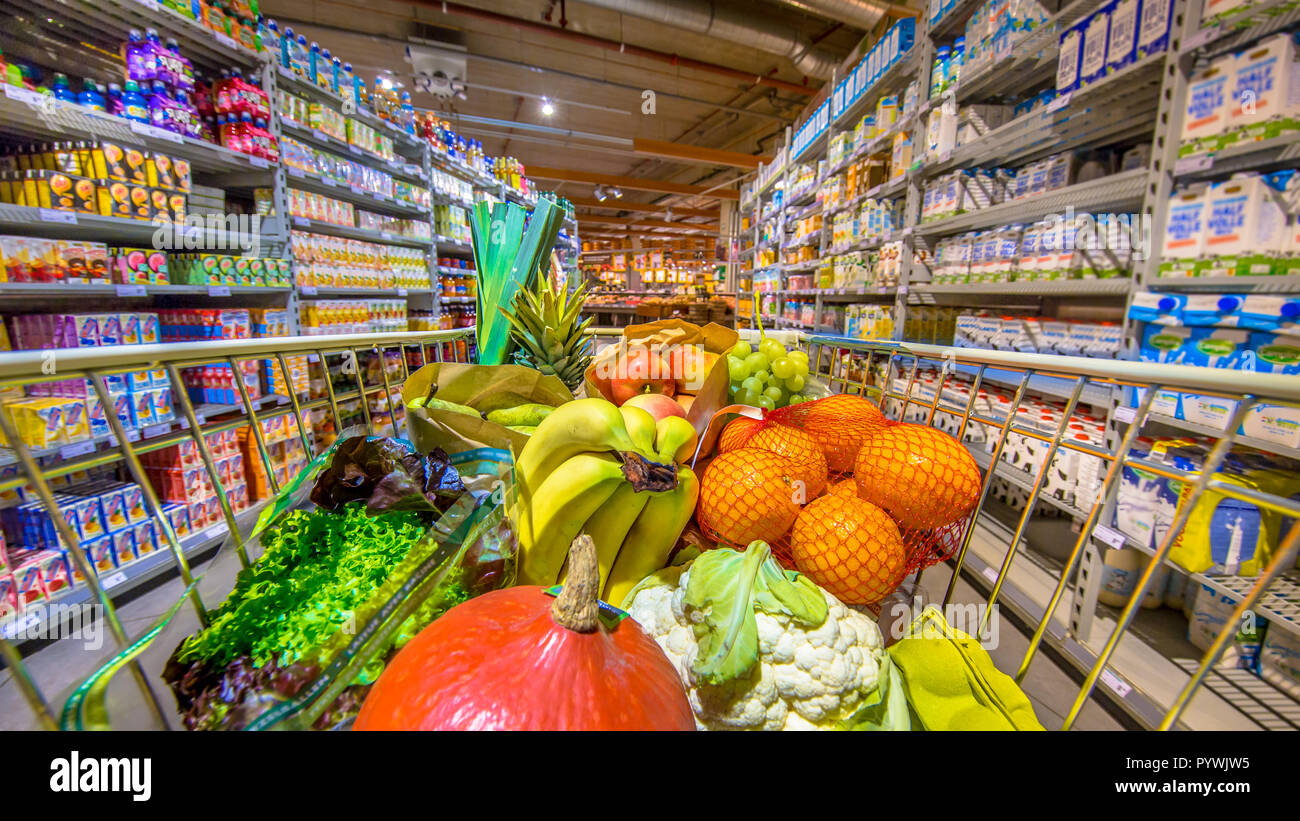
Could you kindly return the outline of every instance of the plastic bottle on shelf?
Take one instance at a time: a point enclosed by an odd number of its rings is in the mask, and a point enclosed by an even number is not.
[[[356,83],[351,63],[343,63],[339,74],[337,92],[344,100],[352,100],[354,104],[357,102],[356,89]]]
[[[84,78],[82,91],[77,95],[77,101],[81,106],[102,112],[106,110],[106,100],[98,88],[93,78]]]
[[[147,124],[150,120],[150,112],[148,102],[142,93],[136,81],[128,79],[124,84],[122,96],[123,110],[123,115],[126,119]]]
[[[258,15],[258,32],[260,49],[268,51],[269,61],[279,66],[281,61],[280,54],[280,36],[278,25],[274,19]]]
[[[177,131],[176,125],[171,115],[172,102],[167,94],[166,87],[161,80],[155,80],[151,86],[148,98],[149,122],[156,127],[165,129],[169,131]]]
[[[159,79],[159,74],[163,55],[165,50],[159,38],[158,32],[154,29],[146,29],[144,57],[144,67],[149,80]]]
[[[294,65],[294,48],[295,38],[291,27],[286,26],[280,38],[278,45],[279,61],[281,65],[286,71],[296,74],[297,70]]]
[[[957,37],[954,43],[944,75],[944,90],[955,88],[959,80],[965,56],[965,37]]]
[[[328,49],[325,52],[327,77],[324,86],[330,93],[338,94],[339,90],[339,76],[341,68],[341,63],[339,59],[331,54]]]
[[[20,65],[12,61],[6,61],[5,65],[4,80],[6,84],[20,87],[24,85],[22,69]]]
[[[947,66],[951,51],[948,46],[939,46],[936,50],[936,55],[931,68],[929,98],[937,97],[943,91]]]
[[[124,59],[126,70],[126,79],[139,83],[153,79],[147,75],[147,56],[148,48],[143,35],[138,29],[131,29],[128,34],[128,39],[124,46]]]
[[[408,134],[415,135],[415,114],[410,95],[407,91],[401,94],[401,103],[400,107],[401,115],[401,126]]]
[[[321,83],[322,55],[320,47],[317,42],[312,41],[309,46],[307,56],[307,61],[306,78],[308,82],[319,87]]]
[[[292,45],[292,50],[295,74],[302,79],[306,79],[309,68],[309,48],[305,35],[298,34]]]
[[[167,49],[174,67],[175,81],[175,87],[188,93],[192,93],[195,88],[195,74],[192,62],[181,53],[177,42],[173,37],[167,40]]]
[[[178,117],[181,128],[179,132],[186,136],[198,139],[202,137],[202,119],[188,94],[184,91],[178,90],[175,96],[175,108],[174,112]]]
[[[114,82],[107,85],[107,91],[105,103],[107,113],[120,117],[124,116],[124,108],[122,87]]]

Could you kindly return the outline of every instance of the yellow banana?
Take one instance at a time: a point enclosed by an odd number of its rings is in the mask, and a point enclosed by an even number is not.
[[[619,411],[624,421],[627,433],[641,455],[653,461],[658,461],[656,454],[656,421],[652,415],[643,409],[635,407],[621,406]]]
[[[677,472],[677,489],[670,491],[654,493],[626,536],[605,586],[603,600],[617,607],[622,607],[623,600],[643,578],[664,567],[680,533],[693,515],[699,492],[698,479],[690,468],[681,465]]]
[[[597,550],[600,586],[602,590],[626,536],[652,496],[650,492],[637,490],[629,481],[619,486],[605,503],[587,521],[580,531],[591,537]],[[559,581],[565,582],[562,575]]]
[[[568,460],[539,487],[530,504],[520,506],[521,519],[530,521],[526,536],[521,532],[519,542],[519,583],[548,586],[556,583],[570,544],[585,524],[626,480],[620,461],[613,456],[593,453],[581,453]]]
[[[541,422],[519,454],[515,472],[522,499],[528,500],[536,496],[538,489],[556,468],[578,454],[588,452],[632,451],[636,449],[628,435],[618,407],[602,399],[582,399],[563,404]]]

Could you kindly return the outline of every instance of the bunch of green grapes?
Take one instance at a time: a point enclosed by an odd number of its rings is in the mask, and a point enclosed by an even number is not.
[[[728,363],[730,378],[730,398],[733,402],[770,410],[806,401],[803,391],[809,372],[809,360],[806,352],[798,349],[787,351],[783,345],[774,339],[763,337],[755,351],[748,342],[741,341],[729,352]]]

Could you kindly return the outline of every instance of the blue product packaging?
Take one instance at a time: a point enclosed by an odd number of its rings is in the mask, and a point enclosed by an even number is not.
[[[128,522],[134,524],[148,519],[148,513],[145,507],[142,490],[138,484],[125,484],[121,487]]]
[[[1200,326],[1235,327],[1239,324],[1240,314],[1244,299],[1238,295],[1192,294],[1187,296],[1183,311],[1183,320],[1185,325]]]
[[[1136,52],[1136,58],[1141,59],[1149,55],[1165,51],[1168,47],[1173,8],[1173,0],[1144,0],[1140,8]]]
[[[1114,4],[1110,17],[1110,33],[1106,59],[1106,73],[1117,71],[1135,61],[1141,0],[1117,0]]]
[[[1106,4],[1096,11],[1082,24],[1083,37],[1080,52],[1078,73],[1080,86],[1091,84],[1105,75],[1107,51],[1109,40],[1111,14],[1114,8],[1113,4]]]
[[[1138,321],[1163,325],[1182,325],[1183,309],[1187,301],[1187,295],[1142,291],[1135,294],[1128,313],[1129,318]]]
[[[157,532],[153,520],[147,520],[133,526],[132,531],[134,538],[134,545],[137,558],[158,550],[159,544]]]
[[[115,560],[119,566],[127,563],[137,558],[133,530],[128,527],[108,535],[112,543]]]
[[[1300,296],[1291,295],[1249,294],[1244,296],[1238,319],[1238,326],[1261,331],[1285,332],[1300,337]]]
[[[1253,354],[1253,368],[1256,372],[1289,375],[1300,375],[1300,336],[1288,336],[1274,333],[1254,332],[1250,334],[1250,347]]]

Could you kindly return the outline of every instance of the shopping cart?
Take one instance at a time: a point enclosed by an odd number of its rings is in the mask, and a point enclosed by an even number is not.
[[[1300,585],[1294,572],[1300,540],[1300,526],[1285,527],[1300,516],[1300,500],[1222,481],[1216,473],[1235,444],[1300,459],[1297,443],[1242,435],[1242,425],[1262,408],[1283,419],[1300,410],[1300,381],[1297,377],[1192,367],[800,335],[815,372],[833,391],[868,396],[892,418],[943,428],[970,447],[985,476],[973,521],[984,522],[995,503],[990,491],[1001,482],[1021,491],[1015,523],[1002,531],[1004,554],[978,557],[971,547],[979,527],[967,526],[951,566],[943,601],[949,603],[962,575],[985,587],[987,604],[1004,603],[1034,631],[1015,678],[1022,682],[1045,643],[1084,672],[1082,685],[1064,717],[1063,729],[1071,728],[1101,681],[1113,699],[1141,724],[1166,730],[1177,726],[1195,695],[1212,679],[1237,691],[1228,696],[1237,702],[1248,697],[1240,682],[1254,677],[1244,671],[1223,671],[1218,665],[1249,613],[1264,616],[1272,629],[1300,637]],[[1197,663],[1186,663],[1167,680],[1156,681],[1131,671],[1125,676],[1110,666],[1160,568],[1171,565],[1170,554],[1199,499],[1207,491],[1280,515],[1283,535],[1275,552],[1256,576],[1187,575],[1236,605]],[[1184,491],[1166,531],[1144,545],[1112,526],[1121,475],[1126,466],[1182,485]],[[1023,552],[1025,537],[1033,516],[1063,512],[1076,523],[1078,534],[1044,601],[1016,589],[1009,579]],[[1108,635],[1099,643],[1094,626],[1100,571],[1099,551],[1106,547],[1143,550],[1150,558]],[[1181,470],[1134,448],[1145,429],[1212,437],[1214,443],[1200,471]],[[1066,501],[1049,491],[1053,466],[1061,464],[1059,457],[1096,460],[1098,481],[1092,500]],[[1227,424],[1211,427],[1158,413],[1154,404],[1173,393],[1220,399]],[[1262,705],[1272,712],[1257,719],[1261,726],[1299,728],[1295,700],[1262,683]],[[1092,405],[1107,421],[1104,442],[1066,436],[1070,420],[1082,405]],[[1058,411],[1054,428],[1028,423],[1019,411],[1030,395],[1052,397]],[[1029,470],[1006,457],[1012,438],[1035,446],[1039,455]],[[1001,387],[1008,394],[994,412],[982,408],[981,390]],[[980,628],[986,627],[992,607],[983,611]],[[1058,612],[1068,597],[1070,606],[1066,619]]]
[[[116,653],[137,641],[119,617],[114,603],[131,589],[174,570],[189,589],[189,601],[201,624],[207,625],[207,611],[191,571],[191,560],[230,543],[244,568],[251,558],[240,534],[258,517],[259,505],[238,511],[224,486],[209,441],[213,435],[249,428],[270,496],[281,490],[284,466],[273,460],[268,428],[299,441],[306,455],[321,451],[341,430],[361,424],[370,434],[401,434],[400,388],[411,371],[432,361],[469,361],[473,353],[473,328],[448,331],[301,337],[100,348],[22,351],[0,354],[0,391],[53,382],[80,385],[105,408],[114,408],[110,386],[125,374],[164,370],[179,417],[133,429],[114,412],[104,413],[110,431],[97,437],[41,448],[26,445],[9,416],[0,413],[0,429],[8,446],[0,454],[0,496],[19,493],[42,504],[61,544],[79,545],[79,536],[61,513],[55,493],[68,477],[120,462],[142,492],[144,505],[158,535],[158,550],[107,572],[97,572],[81,549],[66,550],[80,582],[60,591],[47,607],[31,608],[0,621],[0,654],[37,727],[54,730],[58,726],[45,689],[31,672],[20,651],[22,638],[54,632],[38,621],[67,615],[76,605],[98,605]],[[193,442],[220,507],[220,520],[179,539],[148,476],[142,457],[183,443]],[[283,393],[262,392],[260,385],[233,378],[238,400],[227,405],[193,402],[185,378],[195,368],[227,367],[232,374],[259,373]],[[138,661],[129,665],[135,684],[158,726],[175,726]],[[27,727],[12,710],[2,710],[6,729]]]

